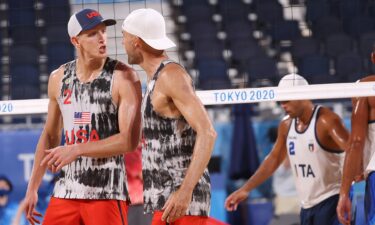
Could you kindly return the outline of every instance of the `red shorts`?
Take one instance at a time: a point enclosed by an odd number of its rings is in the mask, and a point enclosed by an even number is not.
[[[56,198],[52,197],[48,206],[44,219],[43,224],[46,225],[59,225],[63,224],[76,225],[104,225],[102,224],[111,225],[127,225],[127,212],[128,208],[125,201],[115,200],[91,200],[69,199]]]
[[[176,222],[169,223],[169,225],[193,225],[191,224],[198,225],[208,225],[208,217],[202,216],[184,216],[174,221]],[[161,220],[163,212],[161,211],[156,211],[158,212],[154,212],[154,215],[152,221],[152,225],[167,225],[167,222]]]

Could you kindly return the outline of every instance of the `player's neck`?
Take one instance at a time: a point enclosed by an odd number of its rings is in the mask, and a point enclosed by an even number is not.
[[[99,58],[95,59],[86,60],[78,57],[77,61],[76,74],[78,78],[81,82],[89,82],[96,78],[100,73],[104,65],[106,58],[98,59]]]
[[[308,124],[310,122],[312,115],[314,111],[314,106],[310,101],[309,103],[305,103],[307,104],[304,108],[304,110],[301,115],[301,116],[298,117],[299,122],[302,122],[304,124]]]
[[[159,67],[162,61],[163,61],[169,58],[168,57],[166,54],[163,54],[159,56],[145,54],[143,57],[143,62],[139,64],[145,71],[149,80],[151,80],[154,75]]]

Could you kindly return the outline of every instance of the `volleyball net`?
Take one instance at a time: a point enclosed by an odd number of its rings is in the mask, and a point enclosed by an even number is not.
[[[346,83],[324,84],[297,86],[285,88],[286,87],[270,87],[254,88],[232,89],[215,90],[197,91],[196,93],[204,105],[219,105],[238,104],[281,101],[300,100],[334,99],[350,98],[357,97],[375,96],[375,82],[368,82],[360,83]],[[29,100],[18,100],[0,101],[0,115],[19,115],[42,114],[47,113],[48,103],[49,99],[31,99]]]
[[[107,48],[109,56],[127,63],[127,56],[121,43],[122,39],[121,26],[122,22],[131,11],[143,7],[153,8],[162,13],[166,21],[168,35],[178,46],[168,50],[167,53],[169,57],[185,66],[198,85],[204,81],[202,77],[208,75],[213,83],[221,82],[222,76],[218,74],[214,64],[208,74],[199,68],[198,64],[216,58],[218,50],[213,48],[206,50],[207,55],[200,55],[198,46],[199,42],[204,42],[208,37],[213,38],[206,33],[198,40],[191,34],[195,29],[189,27],[186,23],[190,14],[188,9],[194,9],[194,5],[188,7],[189,1],[176,0],[172,1],[160,0],[70,0],[70,10],[72,14],[83,8],[90,8],[98,10],[105,18],[113,18],[117,20],[117,25],[106,28],[108,37]],[[204,105],[225,105],[230,104],[307,99],[328,99],[356,97],[373,95],[372,83],[364,84],[328,82],[332,84],[321,84],[317,85],[306,77],[308,81],[315,84],[304,87],[297,87],[285,89],[271,86],[276,85],[282,74],[299,73],[304,77],[303,71],[296,70],[295,60],[284,56],[280,50],[280,62],[282,73],[272,78],[274,82],[268,83],[270,87],[229,89],[217,90],[196,91]],[[270,46],[263,46],[262,42],[266,42],[267,38],[265,34],[260,35],[265,18],[253,19],[251,8],[257,3],[250,1],[237,1],[250,10],[248,22],[250,27],[257,27],[250,37],[242,36],[232,41],[230,26],[236,26],[225,19],[230,17],[231,6],[224,1],[201,0],[207,3],[199,6],[211,8],[212,19],[215,23],[218,40],[226,45],[219,54],[225,60],[226,78],[230,78],[232,84],[246,87],[253,86],[257,79],[270,78],[270,74],[261,75],[265,71],[258,71],[258,74],[243,70],[239,57],[234,48],[234,42],[255,38],[260,46],[269,54]],[[33,69],[41,73],[40,78],[36,77],[37,81],[41,80],[39,89],[38,84],[31,84],[35,86],[30,90],[30,83],[35,83],[35,79],[23,84],[23,80],[30,81],[25,73],[18,76],[15,68],[18,64],[12,67],[12,52],[9,52],[10,58],[9,64],[5,63],[2,88],[2,92],[7,94],[1,99],[11,99],[4,101],[0,101],[0,115],[41,114],[46,113],[48,101],[46,99],[48,74],[53,69],[66,62],[66,60],[48,65],[41,61],[38,69]],[[304,21],[302,5],[295,5],[287,6],[283,5],[283,12],[285,19],[299,21],[300,32],[305,36],[311,36],[311,30]],[[54,51],[50,57],[45,51],[46,47],[48,52],[49,44],[38,43],[42,58],[47,54],[47,63],[53,62],[54,55],[62,54]],[[140,67],[135,65],[134,68],[140,77],[144,89],[147,78],[146,74]],[[45,29],[49,29],[48,24],[49,22],[40,10],[36,10],[36,21],[44,19]],[[41,99],[17,100],[34,96],[36,85]],[[17,45],[17,38],[12,45],[5,44],[9,51]],[[39,28],[35,31],[41,33],[40,37],[44,37],[43,30]],[[44,9],[53,14],[53,7],[50,11],[45,4]],[[20,10],[25,6],[20,5],[16,10]],[[35,0],[36,4],[45,1]],[[48,40],[47,43],[54,43],[54,40]],[[326,75],[330,78],[338,76]],[[346,81],[356,81],[351,78]],[[247,60],[247,64],[254,60]],[[246,29],[240,32],[247,33]],[[20,91],[23,95],[17,95]],[[13,35],[10,31],[8,36]]]

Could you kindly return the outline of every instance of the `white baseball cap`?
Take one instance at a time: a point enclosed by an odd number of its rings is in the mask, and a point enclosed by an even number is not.
[[[297,74],[289,74],[282,77],[282,78],[279,82],[278,87],[288,87],[299,86],[308,85],[308,84],[307,80],[303,77]]]
[[[155,49],[159,50],[163,50],[174,47],[176,46],[174,42],[169,39],[166,35],[166,28],[165,21],[162,15],[157,11],[153,9],[147,8],[138,9],[133,11],[127,16],[122,25],[122,30],[127,32],[140,38],[150,46]]]
[[[68,32],[70,37],[73,37],[78,35],[83,31],[91,29],[98,25],[102,23],[106,25],[106,26],[110,26],[116,24],[116,20],[112,19],[103,19],[103,18],[98,11],[91,9],[82,9],[82,10],[72,15],[69,20],[68,25]]]

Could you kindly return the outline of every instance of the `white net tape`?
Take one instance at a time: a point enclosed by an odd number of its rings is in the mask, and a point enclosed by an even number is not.
[[[206,91],[197,91],[198,98],[200,98],[204,105],[218,105],[229,104],[252,103],[271,101],[304,100],[302,99],[325,99],[346,98],[372,96],[375,96],[375,82],[365,82],[363,83],[345,83],[323,84],[290,87],[286,88],[276,87],[249,88],[241,89],[212,90]],[[33,99],[29,100],[20,100],[0,101],[0,115],[40,114],[47,113],[48,103],[48,99]]]

